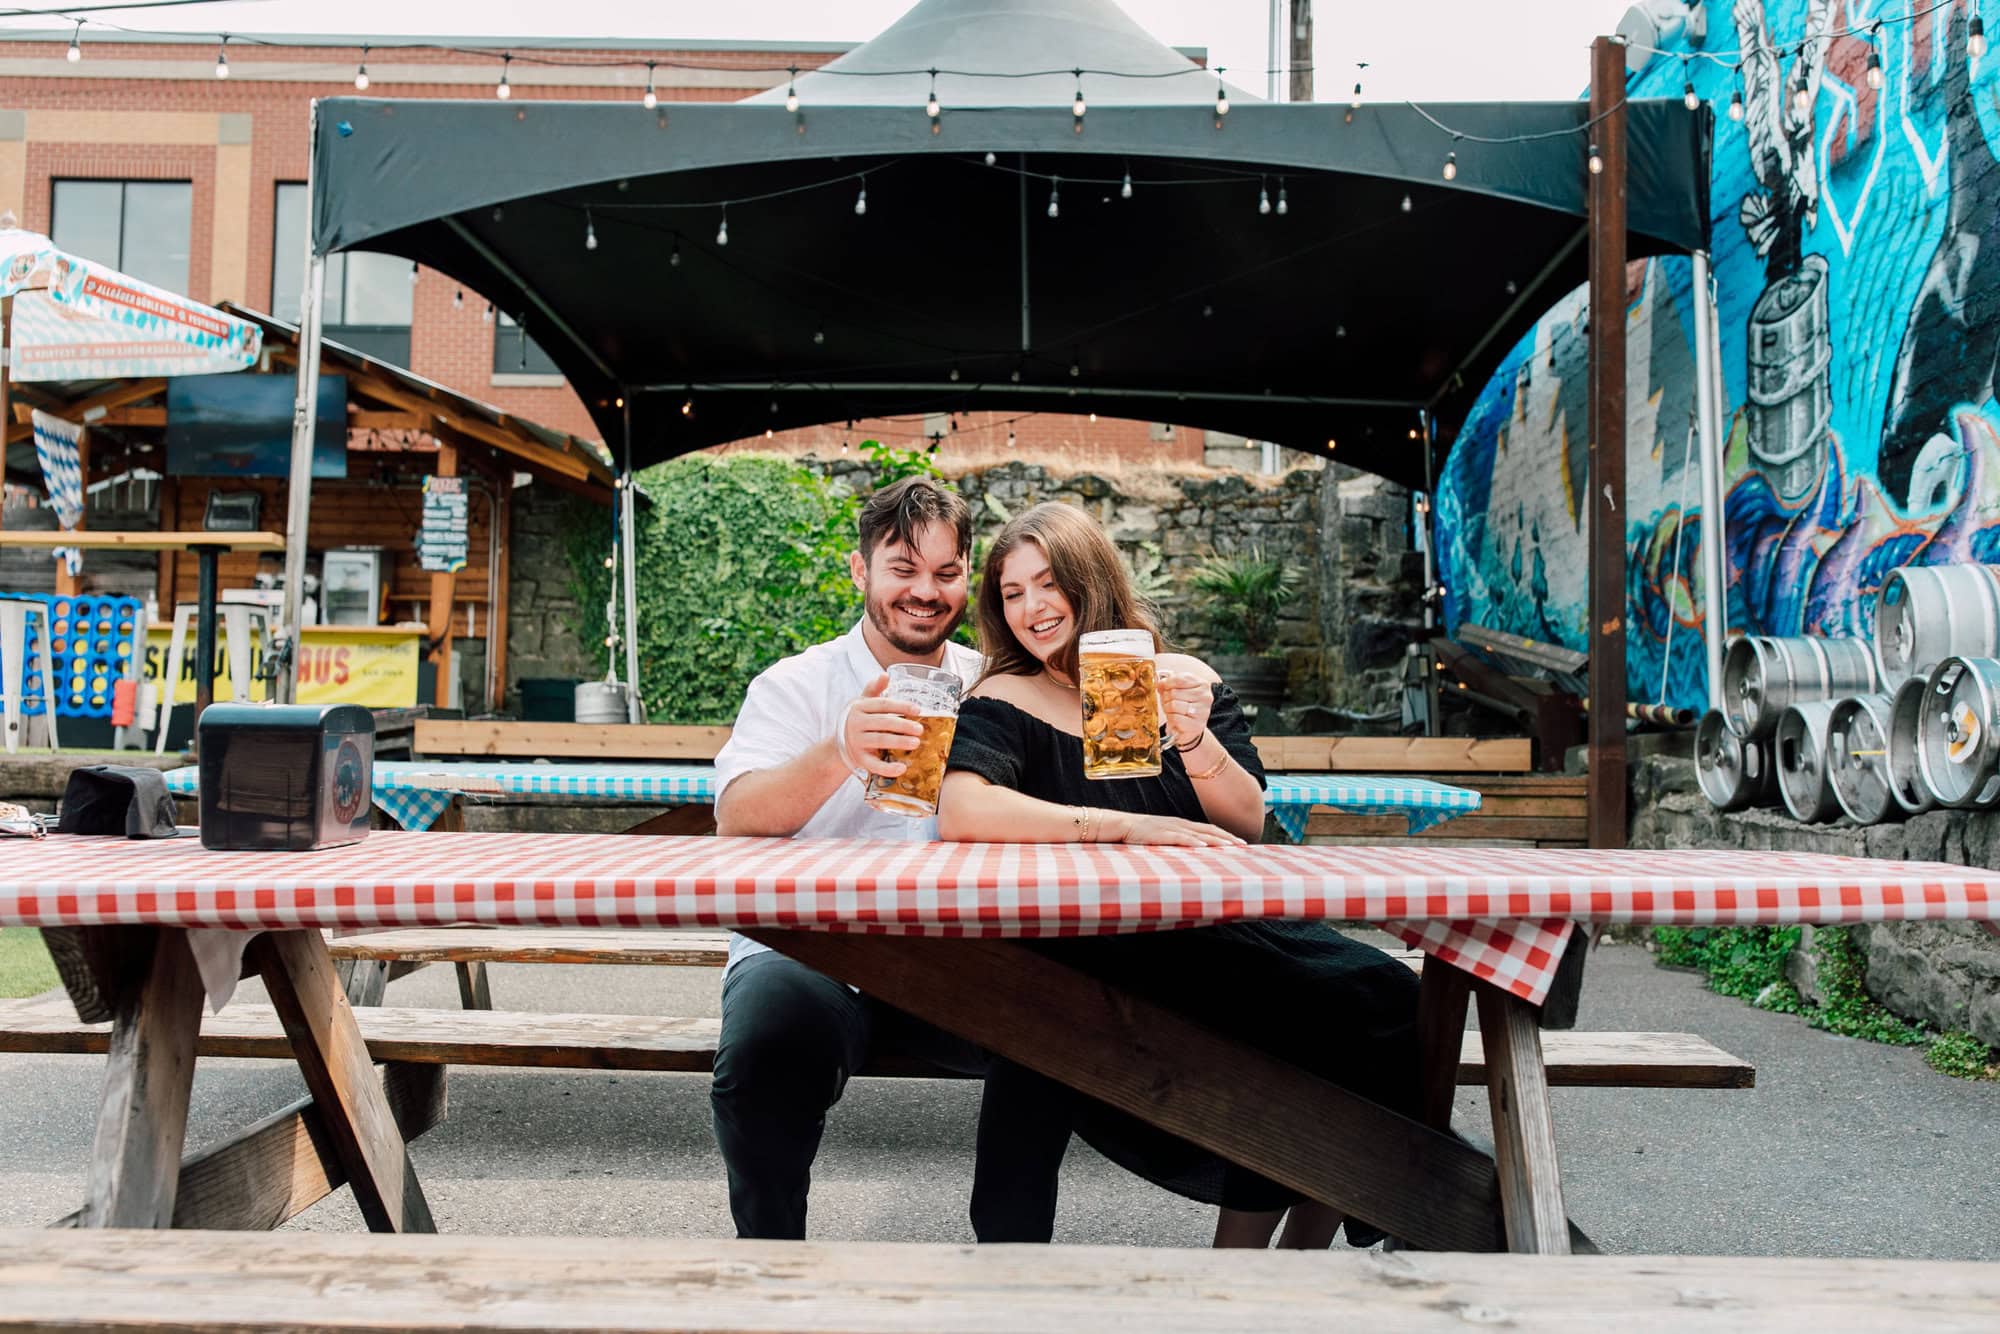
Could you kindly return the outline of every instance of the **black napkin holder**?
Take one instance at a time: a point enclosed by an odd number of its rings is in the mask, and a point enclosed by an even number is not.
[[[198,724],[200,830],[204,847],[222,850],[313,850],[358,842],[369,831],[375,722],[369,709],[351,705],[288,705],[223,703],[209,706]]]

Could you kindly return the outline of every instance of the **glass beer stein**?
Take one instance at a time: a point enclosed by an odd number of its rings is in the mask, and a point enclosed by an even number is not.
[[[1154,640],[1146,630],[1116,630],[1085,633],[1079,639],[1079,684],[1081,693],[1084,777],[1094,780],[1152,776],[1162,773],[1162,721],[1157,689]]]
[[[914,751],[882,750],[877,753],[883,760],[905,763],[905,770],[895,778],[869,775],[864,801],[876,810],[917,818],[933,817],[955,730],[963,682],[949,671],[916,664],[897,663],[887,668],[889,680],[883,697],[918,704],[922,735]]]

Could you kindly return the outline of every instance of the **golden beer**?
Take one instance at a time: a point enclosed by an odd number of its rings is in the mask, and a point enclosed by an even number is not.
[[[1079,685],[1081,694],[1084,777],[1094,780],[1152,776],[1162,772],[1162,727],[1152,640],[1147,632],[1118,631],[1084,635],[1079,646]]]
[[[956,715],[927,715],[917,718],[923,730],[917,748],[909,751],[883,750],[877,752],[882,760],[907,764],[903,773],[893,779],[871,774],[864,799],[869,806],[884,812],[921,818],[934,815],[955,731]]]

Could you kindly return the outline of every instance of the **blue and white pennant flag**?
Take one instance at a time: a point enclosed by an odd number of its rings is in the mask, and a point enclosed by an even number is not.
[[[79,444],[85,427],[36,409],[32,413],[32,429],[37,454],[50,498],[62,529],[75,529],[83,514],[85,502]],[[77,547],[64,547],[53,550],[53,557],[65,561],[69,574],[75,575],[81,572],[82,552]]]

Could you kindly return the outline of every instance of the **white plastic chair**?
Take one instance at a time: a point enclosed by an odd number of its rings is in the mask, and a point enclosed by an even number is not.
[[[0,689],[4,689],[4,746],[9,755],[18,751],[24,723],[23,710],[27,671],[27,626],[31,615],[40,614],[44,628],[39,638],[42,684],[40,694],[47,718],[49,750],[58,749],[56,683],[52,648],[53,632],[49,605],[34,599],[0,598]]]
[[[278,621],[271,608],[247,603],[224,601],[219,606],[222,636],[226,650],[224,668],[231,701],[242,703],[250,701],[252,633],[252,620],[260,622],[265,644],[271,644]],[[180,604],[175,607],[174,623],[159,708],[156,754],[164,753],[190,628],[199,611],[195,604]]]

